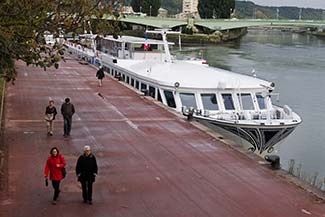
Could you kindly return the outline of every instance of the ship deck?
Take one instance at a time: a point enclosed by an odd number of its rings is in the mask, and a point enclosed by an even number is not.
[[[313,195],[291,183],[268,168],[233,148],[217,140],[203,131],[149,99],[138,94],[119,82],[109,77],[105,77],[102,87],[98,87],[95,76],[96,70],[90,66],[80,65],[77,61],[70,58],[57,69],[44,70],[25,66],[24,62],[17,62],[18,77],[14,85],[8,84],[6,98],[4,143],[7,155],[5,189],[1,192],[0,205],[0,216],[7,217],[17,216],[50,217],[54,216],[133,217],[217,217],[285,217],[325,216],[325,207],[323,202]],[[82,203],[80,184],[77,181],[74,170],[78,156],[82,154],[83,146],[88,144],[91,146],[99,164],[99,174],[94,185],[94,202],[93,206]],[[51,205],[53,190],[51,185],[45,188],[43,174],[44,165],[52,146],[57,146],[67,161],[67,177],[61,182],[61,194],[57,205]],[[55,124],[54,136],[48,138],[43,117],[50,96],[54,100],[58,111],[65,97],[70,97],[77,111],[73,118],[71,137],[63,138],[63,125],[62,116],[58,114]]]

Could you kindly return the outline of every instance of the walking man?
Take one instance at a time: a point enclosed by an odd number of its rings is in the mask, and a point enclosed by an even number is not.
[[[53,122],[55,119],[55,117],[57,113],[57,111],[54,105],[54,101],[50,99],[49,104],[46,108],[45,115],[46,124],[47,128],[47,134],[48,136],[52,136],[53,134]]]
[[[64,103],[62,104],[61,108],[61,112],[63,116],[64,122],[64,137],[70,136],[70,134],[72,123],[72,117],[75,112],[74,104],[70,103],[70,98],[66,98]]]
[[[93,182],[95,182],[95,178],[97,175],[98,169],[96,160],[95,156],[91,153],[91,150],[90,146],[86,145],[85,147],[84,145],[84,154],[80,156],[77,162],[76,168],[76,172],[78,179],[78,180],[81,184],[82,188],[82,192],[83,202],[86,203],[92,204],[92,194]]]
[[[97,70],[96,76],[98,79],[98,83],[99,87],[102,86],[102,80],[105,76],[104,71],[102,67],[103,66],[100,66],[98,72]]]

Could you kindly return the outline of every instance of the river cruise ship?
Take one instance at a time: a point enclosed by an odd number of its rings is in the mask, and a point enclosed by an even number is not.
[[[110,36],[103,37],[92,36],[94,47],[86,47],[66,41],[65,46],[68,51],[95,64],[102,65],[106,73],[114,77],[162,103],[178,112],[211,128],[226,138],[231,139],[245,148],[263,157],[273,153],[277,149],[277,145],[287,137],[301,123],[301,119],[287,104],[281,107],[272,103],[272,96],[275,87],[274,83],[260,79],[255,76],[248,76],[221,69],[208,66],[204,60],[193,59],[177,60],[171,54],[169,48],[173,43],[167,41],[166,35],[170,33],[166,30],[147,31],[147,33],[161,33],[162,40],[125,36],[114,38]]]

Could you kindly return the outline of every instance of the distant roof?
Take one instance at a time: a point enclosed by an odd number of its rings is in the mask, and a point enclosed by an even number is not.
[[[297,20],[274,20],[254,19],[256,20],[250,19],[194,19],[194,26],[202,26],[208,28],[212,30],[224,30],[240,28],[258,26],[275,26],[279,25],[281,26],[285,25],[292,26],[304,26],[308,27],[315,26],[321,26],[325,24],[324,21],[319,21]],[[169,28],[169,29],[182,26],[186,26],[188,23],[187,19],[166,18],[158,17],[154,17],[126,16],[126,17],[119,19],[119,21],[157,28]],[[106,19],[111,19],[113,18],[108,16]]]

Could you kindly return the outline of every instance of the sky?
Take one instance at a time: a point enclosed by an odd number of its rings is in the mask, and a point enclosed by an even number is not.
[[[308,8],[318,8],[325,9],[325,0],[247,0],[253,2],[256,4],[266,6],[294,6]]]

